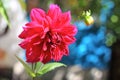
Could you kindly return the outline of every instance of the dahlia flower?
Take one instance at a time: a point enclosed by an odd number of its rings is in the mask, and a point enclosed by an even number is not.
[[[75,26],[70,23],[71,19],[71,16],[70,11],[66,12],[63,13],[59,7],[60,6],[54,5],[56,4],[51,4],[49,9],[48,12],[45,12],[44,10],[37,8],[32,9],[30,15],[30,17],[31,21],[24,25],[23,30],[19,36],[19,37],[24,40],[19,44],[24,50],[25,48],[26,54],[26,58],[27,62],[31,62],[32,63],[40,61],[41,62],[46,63],[52,60],[58,61],[61,60],[62,56],[65,55],[67,56],[69,54],[68,45],[74,42],[75,42],[74,34],[75,35],[77,31],[77,30]]]

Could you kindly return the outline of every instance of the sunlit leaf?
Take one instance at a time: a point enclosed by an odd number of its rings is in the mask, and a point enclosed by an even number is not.
[[[53,63],[48,63],[43,66],[41,70],[37,72],[37,74],[42,75],[58,67],[65,66],[67,66],[65,64],[56,62],[51,62]]]
[[[35,74],[29,66],[21,59],[17,56],[16,57],[23,65],[25,69],[31,77],[35,77],[36,75]]]

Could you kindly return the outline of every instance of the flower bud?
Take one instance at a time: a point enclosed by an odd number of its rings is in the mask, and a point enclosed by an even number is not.
[[[84,20],[85,24],[88,26],[94,23],[94,20],[92,16],[87,16]]]
[[[94,20],[92,16],[91,15],[91,11],[90,10],[88,11],[84,11],[82,14],[82,18],[86,25],[88,26],[94,23]]]

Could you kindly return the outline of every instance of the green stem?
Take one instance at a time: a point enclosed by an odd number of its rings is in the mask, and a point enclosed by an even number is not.
[[[44,65],[45,64],[41,63],[40,68],[37,70],[41,70]]]
[[[32,70],[36,75],[37,70],[36,72],[37,63],[32,63]],[[44,64],[42,62],[38,70],[42,70],[40,69],[42,68]],[[32,80],[35,80],[35,77],[32,77]],[[41,80],[40,78],[39,80]]]
[[[32,67],[33,73],[35,70],[35,65],[36,64],[32,63]],[[34,76],[33,78],[32,76],[32,80],[35,80]]]

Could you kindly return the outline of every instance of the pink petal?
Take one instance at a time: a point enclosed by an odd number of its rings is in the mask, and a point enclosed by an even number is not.
[[[50,61],[51,59],[52,61],[51,52],[50,54],[49,50],[48,50],[43,53],[44,55],[44,59],[40,61],[43,61],[41,62],[46,63]]]
[[[40,22],[38,23],[43,23],[43,20],[46,15],[44,11],[41,9],[36,8],[32,9],[32,10],[30,14],[30,19],[33,21]]]
[[[57,20],[61,14],[61,8],[60,10],[59,6],[52,4],[51,4],[49,9],[47,15],[51,17],[52,20]]]
[[[66,12],[62,14],[60,19],[61,19],[59,23],[59,24],[63,25],[68,24],[70,24],[71,19],[71,15],[69,10],[68,12]]]
[[[77,28],[73,25],[64,25],[58,28],[57,26],[57,28],[53,28],[52,31],[53,32],[57,32],[63,36],[67,35],[70,36],[74,36],[77,32]]]
[[[38,43],[40,43],[41,40],[40,39],[37,34],[36,34],[32,35],[32,36],[27,38],[19,44],[22,48],[26,49],[27,47],[27,49],[34,45]]]
[[[45,41],[43,44],[43,49],[42,47],[43,51],[45,51],[47,50],[47,45]]]
[[[60,61],[63,55],[63,52],[61,55],[61,52],[59,48],[60,47],[56,47],[55,49],[54,47],[52,54],[53,52],[53,59],[56,61]]]
[[[18,45],[24,49],[26,49],[28,46],[27,47],[28,41],[25,40],[23,41]]]
[[[29,62],[33,62],[31,63],[38,62],[39,61],[39,57],[37,56],[40,56],[40,52],[39,54],[40,50],[39,52],[40,48],[38,46],[34,46],[31,50],[29,49],[26,50],[26,55],[27,59],[26,57],[28,63]]]
[[[28,37],[30,37],[35,34],[39,34],[41,36],[42,36],[44,31],[43,26],[35,24],[36,23],[31,22],[29,23],[27,23],[25,28],[24,26],[23,28],[24,30],[22,32],[19,36],[20,38],[24,39]],[[42,33],[40,33],[40,32],[41,32]]]
[[[64,41],[67,45],[72,43],[75,42],[76,39],[72,36],[64,36],[62,37],[63,39],[63,43]]]
[[[69,25],[61,29],[61,32],[64,34],[66,34],[70,36],[75,36],[75,35],[77,32],[77,28],[73,25]]]

